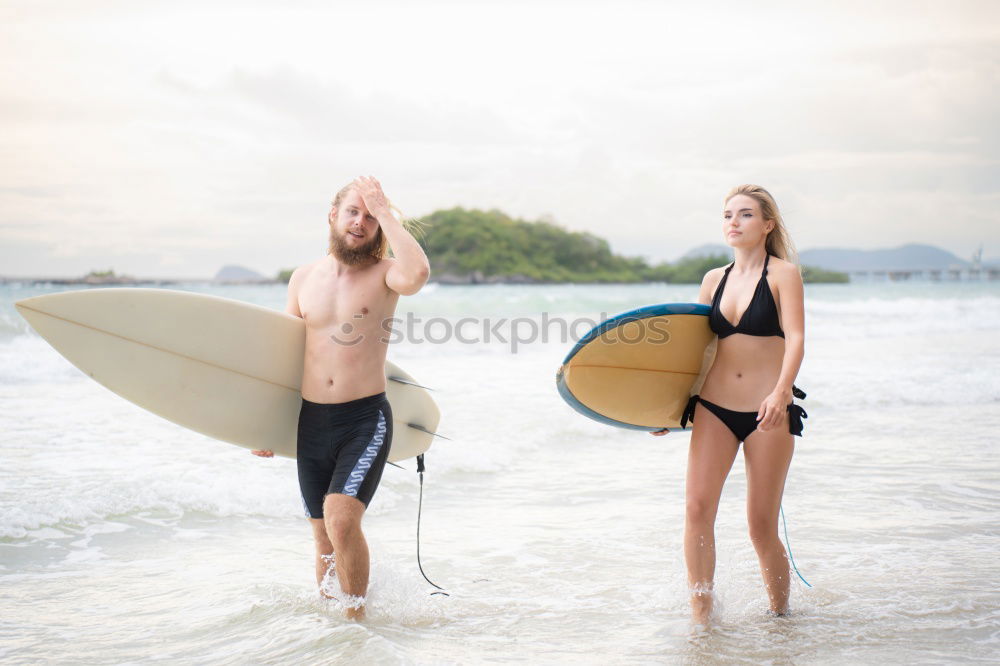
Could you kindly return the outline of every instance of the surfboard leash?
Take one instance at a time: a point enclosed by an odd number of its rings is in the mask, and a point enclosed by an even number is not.
[[[419,478],[419,491],[416,542],[416,548],[418,568],[425,581],[438,590],[431,593],[431,596],[436,595],[450,596],[442,587],[430,580],[424,571],[422,566],[420,552],[420,532],[422,509],[423,484],[425,467],[424,462],[424,454],[421,454],[416,457],[417,463],[417,470]]]
[[[779,503],[779,510],[781,517],[784,530],[785,543],[789,558],[793,569],[798,576],[807,587],[811,588],[813,587],[802,575],[799,571],[795,563],[790,546],[788,535],[787,524],[783,510],[783,506]]]

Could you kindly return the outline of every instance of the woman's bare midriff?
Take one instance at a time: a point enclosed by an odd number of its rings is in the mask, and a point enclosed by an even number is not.
[[[701,397],[722,407],[736,411],[758,411],[763,400],[775,389],[780,373],[785,347],[783,338],[777,336],[761,337],[737,333],[719,340],[715,359],[700,392]]]

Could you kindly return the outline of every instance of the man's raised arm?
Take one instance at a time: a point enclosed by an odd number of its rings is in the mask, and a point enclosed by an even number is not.
[[[427,281],[430,271],[428,259],[417,241],[392,213],[387,200],[378,181],[372,177],[361,177],[355,180],[355,186],[362,197],[370,213],[375,216],[395,256],[386,274],[385,281],[389,288],[402,295],[412,295],[419,291]]]

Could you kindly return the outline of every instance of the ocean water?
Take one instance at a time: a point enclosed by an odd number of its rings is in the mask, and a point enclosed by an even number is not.
[[[591,422],[564,405],[554,389],[555,371],[577,335],[598,318],[650,303],[693,301],[695,286],[432,286],[402,301],[391,358],[436,392],[445,436],[427,454],[421,538],[423,570],[451,596],[436,595],[420,576],[415,558],[418,481],[412,461],[387,470],[364,523],[373,554],[368,620],[354,623],[314,591],[311,536],[298,497],[294,461],[260,459],[157,418],[92,382],[50,348],[14,311],[13,301],[56,288],[0,285],[0,661],[7,663],[317,663],[458,664],[507,662],[597,664],[674,663],[995,663],[1000,660],[1000,344],[1000,284],[892,283],[807,286],[807,355],[796,384],[807,390],[805,436],[798,441],[784,500],[792,553],[810,588],[794,578],[791,616],[771,619],[745,525],[745,473],[738,457],[724,492],[718,520],[717,620],[706,633],[690,628],[681,544],[687,433],[656,438]],[[281,286],[180,286],[281,309],[285,293]]]

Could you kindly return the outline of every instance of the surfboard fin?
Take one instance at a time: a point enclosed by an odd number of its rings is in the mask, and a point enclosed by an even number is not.
[[[426,390],[433,391],[434,389],[422,385],[410,380],[405,379],[401,377],[393,376],[388,376],[387,378],[388,380],[407,385],[409,385],[425,389]]]
[[[411,423],[407,423],[407,426],[417,430],[431,435],[437,437],[450,441],[452,441],[451,438],[445,436],[431,431],[424,427],[418,424]]]

